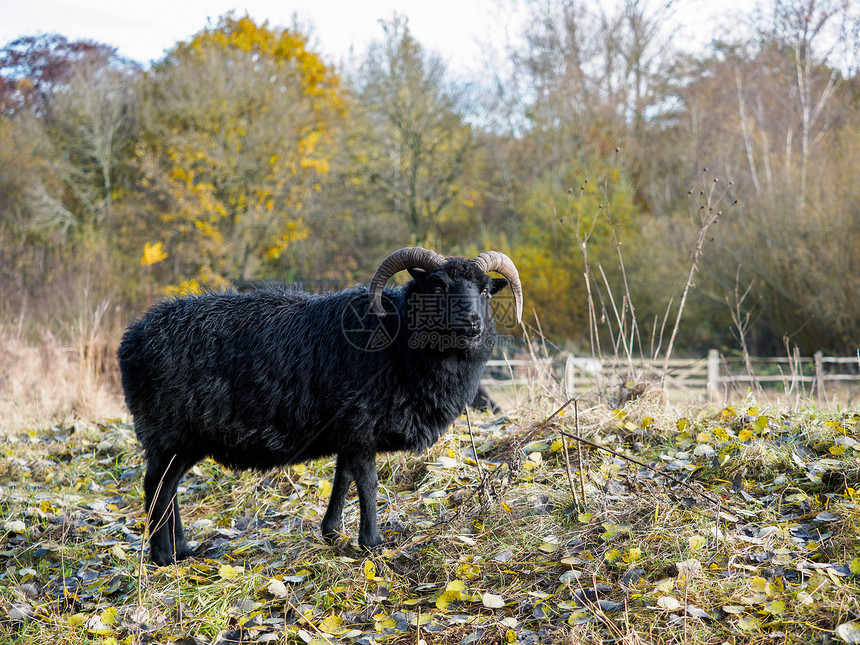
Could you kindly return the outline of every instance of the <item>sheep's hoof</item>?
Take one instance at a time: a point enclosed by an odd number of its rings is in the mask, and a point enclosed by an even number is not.
[[[185,548],[179,549],[175,553],[171,550],[164,553],[162,550],[152,550],[151,554],[151,558],[154,564],[160,567],[168,566],[189,558],[195,557],[195,552],[187,546]]]
[[[345,538],[342,532],[342,524],[340,523],[331,526],[321,525],[321,534],[326,543],[333,545]]]
[[[360,537],[358,541],[361,548],[368,550],[375,550],[379,547],[383,546],[384,542],[378,534],[368,539],[364,539]]]

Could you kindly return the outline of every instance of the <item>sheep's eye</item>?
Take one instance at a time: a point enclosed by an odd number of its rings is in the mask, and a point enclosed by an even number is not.
[[[490,297],[489,289],[486,287],[485,287],[482,292],[482,295]]]
[[[444,290],[442,286],[436,286],[434,289],[434,293],[439,294],[443,293]]]

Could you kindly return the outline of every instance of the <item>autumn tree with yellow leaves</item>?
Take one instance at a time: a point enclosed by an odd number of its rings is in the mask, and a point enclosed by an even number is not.
[[[145,231],[140,232],[140,245],[161,243],[168,260],[163,262],[165,275],[184,277],[183,286],[193,289],[224,286],[229,280],[260,277],[268,264],[277,263],[287,248],[308,233],[302,220],[304,203],[319,187],[320,177],[327,172],[332,126],[344,113],[338,78],[308,47],[304,36],[292,30],[258,25],[247,16],[238,19],[228,15],[169,52],[148,74],[142,92],[141,120],[144,127],[136,155],[141,173],[140,192],[148,209]]]

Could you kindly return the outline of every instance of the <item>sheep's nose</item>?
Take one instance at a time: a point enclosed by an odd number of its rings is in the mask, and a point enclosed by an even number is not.
[[[478,335],[481,331],[481,323],[479,315],[474,312],[470,312],[463,318],[463,326],[466,332],[473,335]]]

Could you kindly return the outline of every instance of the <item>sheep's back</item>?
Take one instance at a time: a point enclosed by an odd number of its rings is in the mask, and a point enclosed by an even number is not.
[[[154,306],[127,330],[118,352],[128,408],[134,416],[138,435],[145,448],[168,449],[205,442],[208,453],[240,467],[246,461],[255,466],[264,461],[280,463],[308,458],[331,444],[324,444],[313,429],[325,424],[322,419],[331,388],[340,384],[336,374],[326,374],[331,355],[344,357],[338,317],[332,302],[314,296],[274,290],[249,294],[210,294],[165,301]]]

